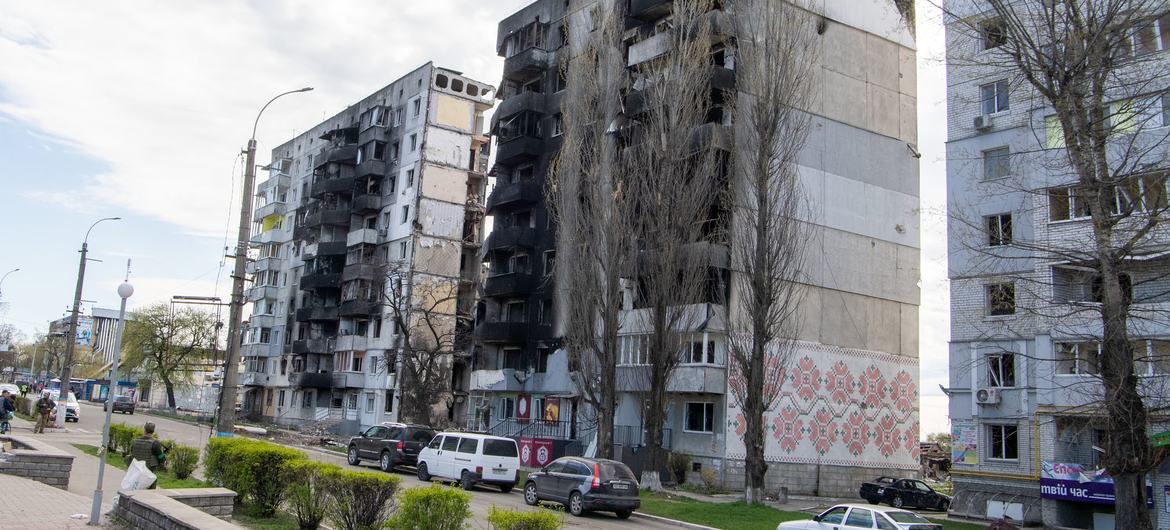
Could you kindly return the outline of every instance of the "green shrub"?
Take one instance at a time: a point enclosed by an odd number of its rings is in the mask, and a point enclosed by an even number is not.
[[[141,427],[131,426],[121,423],[111,423],[110,428],[110,437],[112,444],[112,448],[121,454],[126,455],[130,454],[132,444],[134,439],[143,436],[144,432]]]
[[[668,466],[677,484],[685,484],[687,475],[690,470],[692,465],[692,456],[680,453],[672,453],[669,458],[668,462]]]
[[[437,483],[427,487],[408,488],[400,493],[397,510],[387,526],[396,530],[460,530],[464,528],[464,522],[470,515],[469,505],[471,497],[469,493],[450,487],[443,486]]]
[[[488,520],[493,530],[558,530],[563,527],[563,516],[558,513],[548,510],[526,511],[517,511],[497,508],[493,505],[489,511]]]
[[[14,405],[17,412],[26,416],[32,416],[32,407],[33,401],[25,397],[17,396],[14,401]]]
[[[172,447],[168,450],[166,459],[169,466],[177,479],[185,479],[189,477],[197,467],[199,459],[199,450],[194,447],[178,444],[172,442]]]
[[[305,455],[298,450],[260,441],[241,438],[213,438],[207,443],[205,464],[208,480],[215,484],[236,491],[238,501],[247,500],[252,506],[255,516],[268,517],[274,513],[282,501],[288,488],[285,482],[285,465],[290,462],[305,459]]]
[[[714,469],[705,466],[700,473],[700,477],[703,483],[703,486],[707,494],[715,494],[721,492],[721,490],[718,479]]]
[[[393,508],[394,495],[398,491],[401,480],[397,475],[360,471],[351,471],[334,468],[321,474],[323,488],[329,499],[327,515],[333,527],[338,530],[372,530],[383,527]]]
[[[328,500],[323,487],[323,474],[340,469],[335,465],[313,461],[307,460],[296,460],[286,463],[284,471],[286,478],[284,482],[290,486],[287,495],[287,506],[289,511],[297,521],[299,530],[316,530],[326,515],[326,509]]]

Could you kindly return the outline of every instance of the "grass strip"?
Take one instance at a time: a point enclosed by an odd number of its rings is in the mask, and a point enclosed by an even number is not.
[[[164,489],[199,488],[212,487],[211,483],[190,476],[185,479],[177,479],[171,470],[163,470],[154,472],[158,478],[157,488]],[[120,454],[112,453],[108,455],[106,460],[107,464],[122,470],[126,470],[128,465]],[[98,446],[86,444],[73,443],[72,445],[79,450],[91,456],[100,457]]]

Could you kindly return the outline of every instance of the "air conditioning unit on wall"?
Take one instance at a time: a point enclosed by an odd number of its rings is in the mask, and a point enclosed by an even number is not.
[[[975,399],[978,404],[985,405],[997,405],[1001,402],[1001,397],[998,389],[990,388],[981,388],[976,391],[975,395]]]
[[[974,128],[981,130],[985,130],[991,128],[992,124],[992,120],[990,115],[981,115],[974,118],[973,123]]]

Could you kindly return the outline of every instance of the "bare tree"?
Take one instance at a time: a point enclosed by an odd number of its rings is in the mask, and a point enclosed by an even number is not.
[[[133,312],[133,316],[126,321],[123,343],[126,354],[124,365],[127,372],[138,368],[146,378],[160,381],[164,386],[167,396],[168,406],[173,411],[176,407],[175,388],[190,384],[194,372],[213,368],[219,325],[215,314],[188,308],[175,311],[168,305],[160,303]]]
[[[1024,260],[1055,264],[1052,274],[1011,273],[1014,289],[988,292],[993,309],[1007,306],[1031,313],[1032,322],[1048,321],[1056,334],[1081,335],[1099,342],[1099,354],[1085,355],[1085,362],[1096,365],[1093,424],[1104,431],[1102,463],[1115,482],[1118,528],[1151,529],[1144,476],[1167,456],[1167,451],[1152,447],[1147,432],[1152,399],[1163,400],[1165,392],[1151,392],[1135,374],[1135,363],[1157,362],[1145,351],[1135,352],[1131,335],[1146,322],[1166,322],[1167,314],[1146,304],[1168,298],[1147,288],[1166,275],[1166,264],[1157,257],[1170,248],[1164,220],[1167,209],[1165,130],[1153,130],[1162,126],[1162,83],[1170,63],[1155,54],[1159,37],[1154,30],[1154,16],[1164,12],[1164,2],[1149,0],[974,0],[968,4],[985,12],[976,18],[949,12],[953,28],[981,51],[977,54],[949,54],[950,66],[1005,76],[1003,89],[1039,110],[1031,119],[1039,149],[1017,153],[991,165],[1044,168],[1049,182],[1006,179],[997,184],[1002,193],[1023,194],[1038,223],[1031,239],[1000,222],[954,212],[952,219],[981,240],[962,243],[972,255],[985,261],[975,266],[1012,270],[1003,263]],[[1061,293],[1057,272],[1078,275],[1088,296],[1076,301]],[[1083,218],[1080,230],[1062,232],[1042,228],[1047,221]],[[987,103],[996,107],[996,93],[1006,93],[996,87]],[[988,329],[988,334],[1011,334],[1011,329]],[[1147,268],[1150,263],[1163,263],[1156,271]],[[1154,410],[1167,404],[1156,400]]]
[[[632,263],[631,279],[634,284],[634,318],[640,330],[649,330],[642,366],[628,368],[633,384],[643,395],[643,420],[647,434],[641,486],[660,490],[659,470],[664,467],[663,438],[671,377],[692,342],[687,336],[706,320],[706,312],[695,305],[703,303],[719,278],[713,268],[712,247],[704,244],[719,237],[712,217],[725,182],[725,158],[719,150],[725,116],[719,103],[726,99],[724,89],[717,87],[712,60],[714,39],[709,14],[715,6],[711,0],[676,0],[672,5],[671,30],[662,37],[661,55],[639,63],[633,70],[632,99],[637,102],[626,107],[629,122],[624,129],[623,170],[638,213],[631,235],[637,242],[638,259]]]
[[[607,9],[593,10],[595,30],[588,33],[571,29],[570,56],[562,66],[568,87],[562,108],[563,137],[560,151],[551,169],[545,194],[551,215],[557,222],[558,258],[557,276],[566,298],[564,343],[577,374],[576,383],[587,406],[586,417],[596,423],[598,457],[612,457],[617,388],[616,368],[621,305],[623,301],[623,275],[628,273],[633,242],[629,236],[634,210],[634,201],[621,169],[623,162],[618,155],[618,116],[621,109],[620,95],[625,83],[625,57],[620,42],[626,2],[616,1]]]
[[[404,420],[439,426],[447,420],[435,414],[435,406],[450,399],[452,362],[456,351],[458,321],[469,318],[457,312],[458,290],[457,280],[411,271],[404,263],[390,264],[386,276],[390,284],[382,290],[385,308],[393,320],[397,336],[397,360],[386,356],[386,366],[377,370],[390,370],[391,362],[397,362],[397,369],[400,376],[401,416]]]
[[[812,15],[794,3],[765,0],[738,1],[736,82],[741,94],[735,103],[734,182],[730,195],[733,222],[730,239],[734,294],[729,312],[729,346],[732,394],[745,416],[745,498],[748,503],[763,503],[766,471],[764,414],[773,407],[780,393],[784,369],[793,350],[800,323],[798,310],[803,291],[801,284],[809,225],[798,172],[798,157],[805,144],[810,118],[806,111],[812,98],[812,78],[819,44],[813,30]]]

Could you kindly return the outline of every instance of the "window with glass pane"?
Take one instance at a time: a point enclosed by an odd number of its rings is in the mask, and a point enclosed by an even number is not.
[[[1009,110],[1008,82],[1005,80],[994,82],[980,87],[981,94],[982,114],[992,114],[998,112]]]
[[[989,457],[993,459],[1015,460],[1019,458],[1018,435],[1017,427],[1013,425],[989,425],[990,435],[990,450]]]
[[[989,150],[983,152],[984,176],[984,180],[991,180],[1005,177],[1010,174],[1010,150],[1007,146]]]
[[[714,431],[714,403],[702,403],[692,402],[687,404],[685,424],[686,426],[685,430],[695,432],[701,432],[710,433]]]

